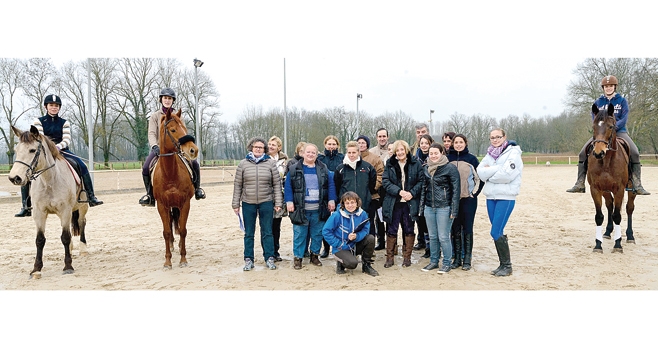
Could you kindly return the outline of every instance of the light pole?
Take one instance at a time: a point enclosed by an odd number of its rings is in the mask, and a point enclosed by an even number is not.
[[[429,123],[430,128],[428,129],[430,129],[430,133],[431,133],[432,127],[432,115],[434,112],[435,111],[430,109],[430,117],[429,121],[430,125]]]
[[[198,160],[201,166],[202,163],[202,154],[201,143],[200,128],[201,124],[200,117],[198,110],[198,69],[205,63],[200,60],[194,58],[193,62],[195,67],[195,108],[196,130],[196,137],[197,145],[199,149],[199,158]]]
[[[360,126],[359,109],[359,100],[362,99],[362,94],[358,93],[357,92],[356,109],[357,129],[357,135],[359,132]]]

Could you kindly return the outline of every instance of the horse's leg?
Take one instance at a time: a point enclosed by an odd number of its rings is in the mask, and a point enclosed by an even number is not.
[[[186,250],[185,243],[187,231],[186,224],[188,219],[190,207],[190,201],[188,200],[183,206],[180,211],[179,222],[178,221],[179,227],[179,233],[180,237],[179,242],[180,257],[181,255],[179,267],[186,267],[188,264],[186,258]]]
[[[173,235],[171,227],[171,220],[169,208],[162,204],[161,202],[156,203],[163,225],[163,235],[166,247],[164,268],[170,269],[172,268],[171,259],[172,255],[171,251],[171,247],[172,239]]]
[[[38,207],[34,207],[33,210],[32,215],[34,218],[37,229],[36,241],[36,245],[37,251],[33,270],[30,274],[31,278],[37,279],[41,278],[41,270],[43,266],[43,249],[45,245],[46,241],[45,232],[45,226],[47,215],[43,212],[39,211]]]
[[[601,209],[602,207],[602,197],[601,192],[590,184],[590,192],[595,205],[596,214],[595,217],[596,229],[595,242],[595,246],[592,252],[602,253],[602,231],[603,233],[602,225],[604,216]]]
[[[636,196],[636,192],[628,192],[628,201],[626,206],[627,220],[627,228],[626,233],[627,239],[626,243],[635,243],[635,239],[633,235],[632,224],[632,216],[634,209],[634,201]]]
[[[614,224],[614,234],[613,234],[615,242],[612,252],[614,253],[616,252],[623,253],[623,249],[621,245],[621,224],[620,226],[621,220],[621,207],[623,202],[623,198],[625,191],[623,188],[619,192],[615,193],[614,208],[612,217]]]
[[[612,194],[608,192],[604,192],[605,198],[605,204],[607,211],[607,224],[605,233],[603,234],[603,238],[607,239],[611,239],[611,234],[613,230],[613,222],[612,218],[613,210],[613,201]]]
[[[61,240],[64,247],[65,255],[64,261],[65,265],[63,272],[65,274],[70,274],[74,272],[74,268],[72,267],[71,246],[71,240],[72,236],[71,231],[71,217],[68,216],[72,213],[72,208],[64,210],[59,214],[62,229]]]

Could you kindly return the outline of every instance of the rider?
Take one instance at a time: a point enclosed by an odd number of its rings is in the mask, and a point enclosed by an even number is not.
[[[33,125],[39,130],[40,134],[47,136],[53,141],[60,152],[65,158],[75,161],[79,168],[84,190],[86,189],[87,201],[91,207],[103,204],[104,203],[95,197],[92,181],[87,167],[81,159],[68,149],[71,142],[71,129],[69,121],[60,117],[59,113],[62,103],[61,99],[58,95],[51,94],[44,97],[44,107],[46,108],[47,114],[35,120]],[[31,216],[30,201],[29,193],[30,183],[21,187],[21,193],[23,206],[20,212],[14,216],[18,217]]]
[[[151,150],[144,163],[142,171],[144,185],[147,193],[138,202],[143,206],[155,207],[155,202],[152,189],[150,171],[150,164],[154,157],[160,153],[159,142],[159,133],[160,119],[164,116],[166,111],[174,112],[173,104],[177,98],[175,92],[172,88],[166,87],[161,90],[159,97],[159,101],[163,107],[149,115],[148,136],[149,143]],[[205,199],[206,196],[204,191],[200,186],[200,167],[198,161],[194,160],[190,162],[194,173],[194,177],[193,181],[195,190],[195,196],[196,200]]]
[[[613,74],[602,78],[601,85],[604,93],[595,101],[595,105],[601,110],[605,109],[607,105],[614,106],[614,114],[617,121],[616,125],[617,131],[616,136],[622,138],[630,145],[631,178],[635,192],[639,195],[651,195],[641,186],[641,167],[639,154],[639,150],[627,133],[626,124],[628,119],[629,107],[626,99],[615,91],[619,82]],[[590,138],[579,153],[578,174],[577,180],[574,186],[566,191],[572,193],[585,193],[585,181],[587,169],[587,157],[586,150],[594,138]],[[595,114],[591,113],[592,119],[594,119]]]

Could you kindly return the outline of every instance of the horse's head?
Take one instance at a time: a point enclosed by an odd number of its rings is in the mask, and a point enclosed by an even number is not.
[[[165,153],[178,152],[180,149],[179,139],[187,134],[187,129],[181,117],[181,110],[179,109],[175,114],[168,110],[164,117],[162,117],[160,125],[160,135],[159,139],[160,143],[161,153]]]
[[[40,134],[38,130],[35,126],[31,126],[30,130],[23,132],[12,125],[12,130],[18,139],[18,142],[15,147],[15,161],[8,175],[9,180],[15,185],[25,185],[31,180],[35,179],[40,174],[54,165],[54,159],[61,158],[56,146],[50,139]]]
[[[594,103],[592,106],[592,113],[595,114],[593,122],[593,139],[592,143],[593,147],[592,154],[598,159],[602,159],[615,141],[616,139],[616,120],[614,116],[614,107],[610,103],[607,107],[606,105],[607,111],[601,111]]]

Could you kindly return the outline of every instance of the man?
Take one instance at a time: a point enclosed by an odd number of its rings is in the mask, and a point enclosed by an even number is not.
[[[376,133],[377,141],[378,145],[373,147],[369,149],[370,152],[380,157],[383,163],[389,158],[389,154],[388,150],[389,142],[388,143],[389,137],[388,132],[386,128],[379,128]]]
[[[427,124],[423,123],[417,123],[415,126],[416,140],[411,149],[412,154],[415,154],[419,146],[419,141],[421,136],[425,134],[429,134],[429,132]]]
[[[376,133],[378,145],[369,149],[369,153],[379,156],[384,166],[390,155],[388,150],[390,145],[388,132],[386,128],[379,128]],[[382,198],[380,193],[377,194],[381,196],[377,200],[378,206],[374,218],[373,226],[376,230],[377,236],[377,245],[374,250],[381,250],[385,249],[385,244],[386,240],[385,235],[386,231],[385,228],[386,226],[382,219],[378,216],[377,210],[381,207]],[[381,174],[379,174],[379,178],[381,179]]]

